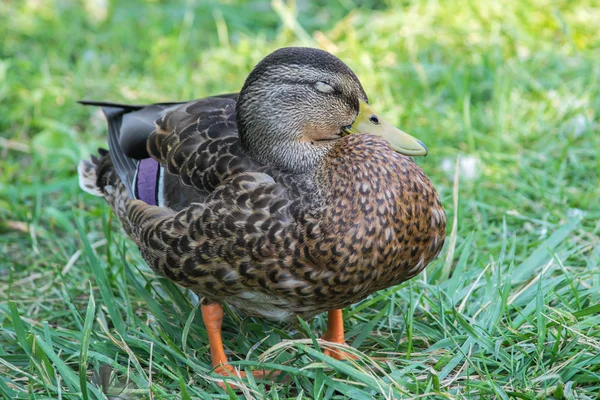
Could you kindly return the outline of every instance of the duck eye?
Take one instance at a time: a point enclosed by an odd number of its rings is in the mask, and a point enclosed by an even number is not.
[[[369,119],[370,121],[371,122],[376,125],[380,124],[380,122],[377,116],[375,115],[371,115]]]
[[[323,93],[332,93],[334,90],[334,88],[330,85],[326,83],[321,81],[317,81],[314,85],[315,89]]]

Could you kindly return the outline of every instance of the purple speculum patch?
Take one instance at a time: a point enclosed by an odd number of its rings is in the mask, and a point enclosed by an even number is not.
[[[151,158],[147,158],[140,161],[138,165],[137,178],[135,184],[135,196],[139,199],[150,205],[157,205],[157,199],[156,197],[158,192],[157,187],[160,172],[159,163],[155,160]]]

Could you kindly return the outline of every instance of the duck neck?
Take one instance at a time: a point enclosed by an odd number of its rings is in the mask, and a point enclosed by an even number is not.
[[[269,142],[267,135],[254,135],[258,140],[244,140],[242,135],[240,142],[244,152],[257,161],[263,164],[272,166],[284,172],[299,174],[304,174],[314,172],[322,162],[325,157],[330,150],[330,146],[316,144],[312,142],[301,141]]]

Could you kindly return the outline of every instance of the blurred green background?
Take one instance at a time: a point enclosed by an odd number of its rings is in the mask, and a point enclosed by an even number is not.
[[[598,398],[600,388],[600,320],[599,223],[600,169],[598,119],[600,108],[600,3],[594,0],[450,1],[417,0],[215,1],[4,0],[0,5],[0,393],[6,398],[77,398],[88,394],[92,399],[118,394],[127,398],[230,398],[210,380],[205,334],[193,297],[151,274],[102,201],[78,190],[76,162],[106,145],[106,126],[100,111],[76,105],[75,100],[89,99],[137,103],[184,100],[239,90],[252,67],[272,50],[289,45],[318,47],[336,54],[358,74],[373,104],[392,122],[428,144],[430,155],[417,161],[437,186],[449,216],[449,238],[443,254],[416,280],[377,294],[346,312],[347,343],[363,352],[359,364],[337,364],[312,350],[312,341],[301,341],[325,327],[321,316],[299,331],[228,313],[225,340],[234,360],[249,358],[238,365],[255,368],[262,352],[269,350],[267,361],[288,372],[292,380],[284,385],[249,382],[242,398],[413,398],[420,395],[429,398]],[[155,361],[150,370],[149,344]]]

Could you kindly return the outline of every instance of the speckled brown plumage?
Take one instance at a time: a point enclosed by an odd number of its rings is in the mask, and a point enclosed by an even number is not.
[[[153,270],[213,302],[226,302],[249,314],[285,321],[297,315],[307,318],[328,310],[342,308],[359,301],[375,291],[398,284],[415,276],[441,251],[445,236],[445,213],[432,183],[410,157],[397,154],[382,137],[368,134],[349,135],[317,144],[315,167],[299,172],[257,161],[240,144],[236,118],[236,95],[205,99],[161,108],[156,114],[155,125],[147,134],[146,152],[165,167],[164,206],[151,205],[133,198],[131,185],[123,181],[114,165],[131,163],[128,154],[104,154],[99,160],[85,162],[83,171],[96,170],[96,188],[107,200]]]

